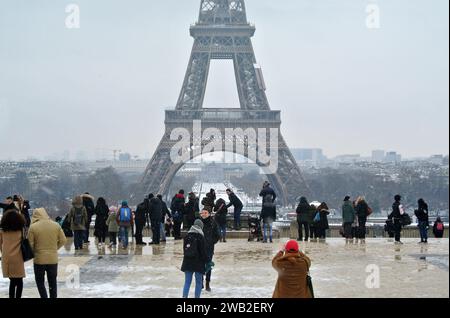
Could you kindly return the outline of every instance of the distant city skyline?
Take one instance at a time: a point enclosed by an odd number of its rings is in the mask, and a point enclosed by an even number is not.
[[[396,151],[407,158],[449,153],[449,2],[445,0],[368,0],[364,1],[344,0],[285,0],[282,5],[271,0],[246,0],[248,19],[257,29],[253,42],[256,56],[264,74],[269,102],[273,110],[281,110],[282,132],[288,145],[293,148],[323,148],[329,157],[345,154],[359,153],[370,156],[372,150]],[[47,157],[64,151],[94,153],[98,148],[126,150],[132,154],[153,154],[164,131],[164,110],[174,108],[180,91],[193,42],[188,29],[198,18],[199,0],[168,0],[162,1],[132,0],[125,2],[114,0],[76,0],[80,10],[80,29],[66,28],[66,2],[51,0],[1,0],[0,22],[0,159],[24,159],[28,157]],[[231,64],[214,60],[204,107],[237,107],[236,86]],[[380,9],[380,28],[367,28],[367,4],[376,4]]]

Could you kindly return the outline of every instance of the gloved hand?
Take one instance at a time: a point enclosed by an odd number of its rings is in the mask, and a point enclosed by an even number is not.
[[[214,262],[210,261],[211,262],[207,262],[205,266],[206,273],[207,272],[208,272],[212,270],[214,268],[215,264]]]

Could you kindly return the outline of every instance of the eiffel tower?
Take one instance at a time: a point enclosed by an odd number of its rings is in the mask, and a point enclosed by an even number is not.
[[[257,29],[247,21],[246,9],[244,0],[201,0],[198,22],[190,27],[190,35],[194,38],[194,42],[182,89],[175,110],[167,110],[165,114],[165,133],[144,174],[140,188],[141,194],[156,193],[167,194],[172,180],[184,163],[174,163],[171,159],[171,151],[176,145],[178,140],[171,140],[171,134],[174,129],[184,128],[193,136],[193,123],[200,120],[202,131],[213,128],[220,131],[225,136],[226,129],[275,129],[279,132],[276,146],[267,143],[267,150],[278,153],[278,170],[266,175],[279,197],[279,203],[285,205],[294,204],[299,195],[310,193],[299,168],[280,131],[281,121],[280,111],[271,111],[265,92],[266,89],[261,69],[257,66],[251,39]],[[203,108],[203,104],[211,59],[228,59],[233,60],[240,104],[240,109]],[[237,145],[232,151],[248,157],[251,145],[244,137],[242,140],[235,140],[236,144],[245,144],[244,151],[239,151]],[[195,141],[192,137],[189,149],[191,160]],[[227,140],[224,136],[218,143],[226,144]],[[202,140],[200,145],[204,147],[207,140]],[[258,159],[257,165],[264,166]]]

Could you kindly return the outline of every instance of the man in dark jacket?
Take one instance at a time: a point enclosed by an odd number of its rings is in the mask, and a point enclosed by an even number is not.
[[[204,209],[201,213],[202,223],[203,221],[204,226],[203,230],[205,239],[205,247],[207,259],[206,278],[206,291],[210,292],[211,290],[210,286],[212,270],[214,263],[212,262],[214,254],[214,246],[219,242],[220,238],[220,234],[218,226],[211,214],[208,210]]]
[[[200,208],[199,207],[199,200],[195,194],[195,193],[191,192],[188,196],[188,201],[185,206],[184,212],[183,223],[183,229],[185,230],[189,230],[192,226],[194,223],[195,219],[199,217]]]
[[[86,209],[88,218],[87,218],[85,235],[84,238],[84,243],[89,243],[90,225],[91,225],[92,217],[95,213],[95,210],[94,197],[92,196],[87,192],[82,195],[81,194],[83,201],[83,205]]]
[[[303,228],[304,226],[305,234],[305,241],[309,240],[310,221],[311,207],[309,203],[308,202],[306,197],[300,197],[300,202],[296,210],[297,215],[298,231],[298,241],[303,241]]]
[[[171,202],[171,212],[174,224],[174,234],[175,240],[181,240],[181,225],[183,221],[183,219],[185,204],[184,190],[180,190],[179,193],[174,196]]]
[[[230,208],[232,205],[234,208],[234,229],[236,230],[240,230],[241,228],[241,214],[243,207],[242,201],[238,198],[236,194],[230,189],[227,189],[226,192],[230,201],[230,203],[225,207]]]
[[[276,198],[277,197],[275,192],[272,187],[271,187],[269,182],[265,181],[267,182],[264,182],[263,187],[259,195],[259,196],[263,198],[263,200],[269,195],[273,196],[272,197],[273,202],[275,202]]]
[[[148,244],[143,241],[143,230],[145,226],[147,217],[147,215],[149,212],[149,200],[147,197],[143,202],[138,205],[136,210],[135,213],[135,226],[136,228],[135,233],[136,245],[146,245]]]
[[[166,242],[165,226],[166,218],[171,219],[172,216],[171,215],[170,211],[167,206],[166,202],[163,200],[163,196],[160,194],[158,194],[157,197],[161,202],[162,206],[162,214],[160,228],[160,236],[161,242]]]
[[[404,213],[403,207],[401,204],[401,199],[402,199],[400,195],[396,195],[394,199],[395,201],[393,204],[392,209],[392,213],[388,216],[390,217],[388,218],[393,220],[395,235],[395,243],[398,244],[402,244],[401,239],[401,233],[402,227],[401,220],[402,216]]]
[[[149,206],[151,226],[153,235],[153,237],[152,242],[149,244],[157,245],[161,244],[160,243],[160,231],[161,225],[160,227],[162,216],[162,203],[160,199],[156,197],[152,194],[150,194],[149,196],[150,202],[149,201],[150,208]]]

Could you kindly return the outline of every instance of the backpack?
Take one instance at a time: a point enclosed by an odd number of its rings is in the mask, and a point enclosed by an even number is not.
[[[184,256],[187,258],[198,258],[199,256],[198,242],[196,238],[194,236],[188,235],[185,240],[184,249]]]
[[[442,223],[437,223],[436,228],[438,231],[444,231],[444,224]]]
[[[82,223],[83,215],[83,209],[81,208],[75,208],[74,216],[73,217],[73,221],[74,225],[78,226],[83,225],[85,225]]]
[[[368,206],[367,215],[368,216],[372,215],[373,213],[373,209],[372,208]]]
[[[316,223],[320,222],[321,218],[320,217],[320,212],[317,212],[315,215],[314,219],[312,220]]]
[[[402,226],[408,226],[412,224],[412,221],[410,216],[408,215],[410,214],[405,213],[401,215],[401,217],[400,222]]]
[[[122,222],[130,222],[131,220],[131,210],[128,208],[121,208],[119,214],[120,212],[119,221]]]

